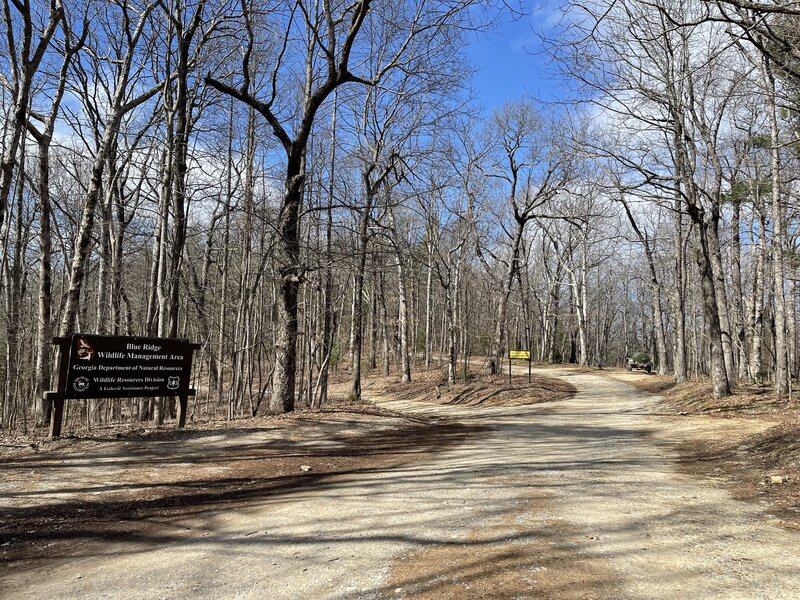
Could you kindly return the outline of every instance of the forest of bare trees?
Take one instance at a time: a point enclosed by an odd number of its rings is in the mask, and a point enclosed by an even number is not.
[[[800,3],[788,0],[595,0],[569,3],[536,60],[547,60],[564,92],[560,103],[522,95],[491,111],[474,102],[466,45],[503,17],[508,6],[475,0],[385,0],[258,2],[251,0],[3,0],[0,89],[3,132],[0,172],[0,337],[0,420],[4,429],[24,430],[47,423],[50,409],[42,393],[53,387],[54,338],[75,332],[187,338],[202,345],[195,362],[193,418],[281,413],[327,402],[332,370],[347,374],[350,399],[361,399],[363,374],[376,371],[409,383],[419,370],[437,367],[451,385],[478,369],[502,371],[509,349],[530,349],[536,361],[619,367],[633,351],[650,352],[660,374],[711,380],[716,398],[749,381],[788,395],[800,373],[797,199],[800,170]],[[167,399],[72,401],[72,416],[91,423],[136,419],[160,424],[175,412]]]

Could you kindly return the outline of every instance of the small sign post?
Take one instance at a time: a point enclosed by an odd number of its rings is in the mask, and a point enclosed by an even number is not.
[[[528,383],[531,384],[531,355],[530,351],[524,350],[509,350],[509,384],[511,384],[511,361],[515,359],[524,360],[528,361]]]
[[[50,437],[60,437],[64,400],[75,399],[173,396],[179,399],[176,424],[177,428],[184,428],[189,396],[195,395],[195,390],[189,387],[193,352],[201,345],[178,339],[74,334],[70,337],[54,338],[53,343],[59,345],[58,372],[58,390],[45,392],[45,399],[52,402]]]

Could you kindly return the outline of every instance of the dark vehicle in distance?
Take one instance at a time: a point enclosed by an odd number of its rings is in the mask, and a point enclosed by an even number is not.
[[[649,354],[641,352],[636,352],[627,360],[627,367],[628,371],[632,371],[634,369],[643,370],[647,373],[651,373],[652,369],[652,360]]]

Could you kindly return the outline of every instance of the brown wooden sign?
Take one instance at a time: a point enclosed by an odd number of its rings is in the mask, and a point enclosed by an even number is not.
[[[51,438],[60,435],[64,399],[176,396],[180,399],[177,424],[179,428],[184,426],[188,396],[194,395],[194,390],[189,387],[193,352],[200,345],[190,343],[186,340],[122,336],[107,336],[87,334],[74,334],[69,338],[57,338],[53,341],[60,347],[58,391],[46,393],[47,398],[53,401],[51,424]]]
[[[192,345],[183,340],[89,335],[73,335],[70,344],[65,392],[65,399],[91,398],[172,396],[188,389],[191,372]]]

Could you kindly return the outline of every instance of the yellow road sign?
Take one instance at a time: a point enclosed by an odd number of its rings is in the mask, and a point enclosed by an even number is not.
[[[510,350],[509,353],[509,359],[517,359],[530,360],[530,351],[520,350]]]

